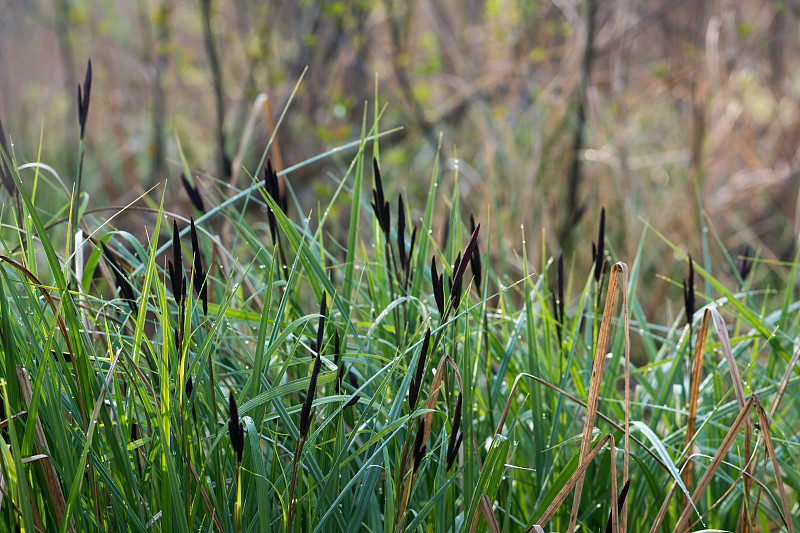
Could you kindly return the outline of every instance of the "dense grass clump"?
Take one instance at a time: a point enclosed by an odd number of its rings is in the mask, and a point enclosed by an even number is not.
[[[800,385],[800,304],[794,290],[798,262],[773,267],[786,283],[778,292],[758,287],[758,265],[749,254],[739,259],[740,286],[727,288],[710,273],[719,265],[697,264],[671,243],[676,261],[686,261],[682,311],[668,324],[649,324],[637,299],[652,281],[639,276],[639,265],[656,233],[648,229],[634,258],[615,258],[604,232],[615,216],[597,207],[598,239],[573,254],[592,254],[593,267],[585,272],[572,267],[569,254],[533,266],[523,254],[524,277],[512,283],[492,268],[491,215],[461,217],[457,192],[443,199],[438,164],[433,168],[426,205],[408,205],[401,194],[404,170],[381,166],[377,117],[373,129],[339,150],[355,153],[332,198],[319,198],[320,208],[304,211],[290,187],[292,172],[312,161],[281,170],[263,158],[248,187],[217,198],[190,182],[187,163],[181,176],[198,218],[166,210],[159,189],[151,193],[153,220],[143,240],[113,227],[113,220],[97,218],[81,196],[65,197],[63,209],[52,214],[37,207],[36,184],[53,178],[41,164],[16,162],[4,143],[2,177],[5,186],[0,274],[0,377],[2,385],[2,523],[29,531],[577,531],[796,530],[800,525]],[[446,200],[452,212],[443,241],[431,223]],[[673,281],[675,302],[680,301],[680,282]],[[553,255],[541,241],[542,258]]]

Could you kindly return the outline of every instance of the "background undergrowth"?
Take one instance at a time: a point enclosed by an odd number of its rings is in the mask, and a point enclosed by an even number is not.
[[[490,258],[510,252],[492,240],[493,211],[469,213],[461,206],[457,174],[446,189],[438,157],[430,165],[425,202],[405,197],[409,170],[382,163],[381,108],[366,107],[359,139],[285,169],[275,168],[265,150],[241,187],[220,180],[212,196],[192,185],[190,160],[180,153],[185,178],[155,187],[134,207],[105,211],[80,189],[85,146],[80,140],[76,185],[57,208],[40,208],[43,192],[69,183],[44,163],[17,161],[5,143],[0,306],[2,410],[2,523],[29,531],[526,531],[684,531],[691,530],[793,531],[800,526],[800,395],[797,261],[773,265],[768,274],[781,285],[764,286],[764,266],[749,253],[731,257],[713,231],[699,231],[703,249],[724,257],[737,282],[715,279],[707,261],[695,263],[655,227],[644,226],[635,255],[619,258],[604,229],[621,215],[588,205],[599,230],[570,256],[554,255],[543,231],[520,226],[520,243],[537,243],[539,262],[520,255],[523,276],[511,284]],[[686,274],[669,282],[685,294],[667,322],[651,323],[639,302],[655,279],[642,276],[641,265],[654,244],[668,248]],[[290,183],[295,171],[334,154],[350,163],[332,176],[335,191],[303,210]],[[152,212],[154,221],[140,237],[114,227],[133,208]],[[182,187],[190,194],[191,212],[174,210],[164,203],[165,189]],[[92,76],[89,68],[78,100],[81,140],[87,125]]]

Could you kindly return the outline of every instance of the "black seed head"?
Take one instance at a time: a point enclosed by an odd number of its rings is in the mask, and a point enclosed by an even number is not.
[[[411,265],[411,261],[414,253],[416,237],[417,237],[417,227],[414,225],[411,236],[410,243],[408,258],[408,262],[406,270],[407,270],[407,277],[410,277]]]
[[[196,293],[200,297],[203,304],[204,314],[207,314],[208,301],[207,296],[206,279],[207,275],[203,268],[197,233],[193,218],[190,219],[191,229],[191,236],[193,255],[193,264],[194,268],[193,283]]]
[[[630,478],[624,484],[622,489],[618,497],[617,508],[617,512],[621,513],[626,497],[630,487]],[[612,515],[610,514],[608,518],[606,529],[606,533],[612,533]]]
[[[424,377],[424,372],[429,345],[431,332],[430,327],[426,331],[423,341],[419,357],[418,358],[415,376],[411,381],[409,391],[409,403],[410,411],[413,412],[417,402],[419,393]]]
[[[179,327],[175,327],[174,330],[174,336],[176,352],[180,357],[182,346],[182,341]]]
[[[182,272],[183,261],[182,260],[182,251],[180,237],[180,232],[177,224],[177,220],[173,219],[173,264],[177,267],[181,267],[179,272],[183,273]]]
[[[598,237],[598,242],[596,248],[593,242],[594,277],[596,282],[599,282],[601,277],[605,260],[604,253],[605,225],[605,212],[604,207],[601,210]]]
[[[475,228],[465,249],[461,260],[459,260],[453,276],[455,286],[459,282],[465,271],[468,262],[477,249],[477,241],[480,229],[480,223]]]
[[[344,405],[343,409],[353,406],[357,404],[360,398],[360,395],[355,395]]]
[[[479,293],[480,293],[482,278],[482,267],[480,255],[480,251],[476,248],[471,256],[470,261],[475,285]],[[473,215],[470,215],[470,219],[471,231],[474,233],[476,229],[475,221]]]
[[[183,275],[182,253],[181,249],[180,234],[176,220],[173,220],[173,261],[168,263],[171,284],[174,297],[179,306],[182,305],[185,294],[185,279]]]
[[[239,416],[235,398],[232,391],[229,394],[229,430],[232,448],[236,452],[239,464],[240,462],[241,464],[244,447],[244,436],[243,425],[239,420]]]
[[[202,198],[199,193],[199,189],[191,184],[187,178],[185,174],[182,174],[182,183],[193,206],[201,212],[205,214],[206,212]]]
[[[281,210],[285,213],[287,208],[286,202],[286,198],[281,194],[279,180],[276,172],[268,159],[266,168],[264,181],[267,192]],[[277,243],[278,233],[278,224],[274,212],[269,207],[267,213],[273,244]]]
[[[375,183],[375,187],[373,190],[373,199],[372,206],[381,229],[388,243],[390,236],[390,211],[389,202],[385,200],[380,171],[378,166],[377,159],[373,157],[373,167]]]
[[[748,277],[752,268],[752,258],[750,257],[751,251],[749,244],[745,244],[740,253],[736,261],[737,270],[742,281],[744,282]]]
[[[425,422],[424,418],[421,418],[418,425],[417,433],[413,447],[414,464],[413,468],[414,474],[417,471],[421,462],[424,457],[426,449],[425,440]]]
[[[406,255],[405,238],[406,220],[404,204],[402,197],[402,194],[398,194],[397,234],[396,236],[397,240],[398,249],[401,268],[405,270],[407,267]]]
[[[452,423],[452,428],[448,444],[447,455],[447,471],[449,471],[457,455],[461,440],[463,436],[463,432],[459,434],[461,420],[462,402],[462,396],[460,393],[457,397],[454,415]]]
[[[82,91],[80,84],[78,87],[77,93],[78,107],[78,114],[80,130],[80,137],[82,141],[84,139],[86,122],[88,115],[92,78],[92,67],[91,60],[89,60]]]
[[[449,471],[454,463],[458,455],[458,452],[462,443],[463,437],[463,431],[459,432],[458,436],[454,444],[452,451],[448,451],[447,458],[447,466],[446,471]]]
[[[185,392],[187,399],[192,397],[191,396],[193,391],[193,381],[191,375],[187,380],[185,384]]]
[[[433,255],[431,262],[431,278],[434,296],[440,316],[444,317],[444,296],[443,275],[438,274],[435,257]]]
[[[301,416],[299,429],[301,440],[306,438],[310,427],[311,419],[311,409],[314,399],[317,380],[321,365],[321,358],[318,354],[315,359],[315,360],[305,401],[301,410]]]
[[[695,307],[694,282],[694,276],[693,261],[690,254],[687,259],[689,264],[688,273],[688,279],[683,281],[683,286],[685,309],[687,320],[691,331]]]
[[[337,327],[334,332],[334,365],[338,367],[341,355],[340,342],[340,337],[339,332]]]

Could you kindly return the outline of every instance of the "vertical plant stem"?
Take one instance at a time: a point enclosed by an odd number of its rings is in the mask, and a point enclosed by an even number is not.
[[[225,150],[224,117],[224,98],[222,80],[222,75],[220,63],[214,40],[211,24],[211,0],[201,0],[201,6],[205,45],[208,56],[212,77],[215,96],[216,123],[216,134],[218,146],[218,168],[222,177],[229,178],[231,174],[231,164]]]

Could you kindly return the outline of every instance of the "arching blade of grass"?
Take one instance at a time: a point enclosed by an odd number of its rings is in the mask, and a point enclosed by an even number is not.
[[[584,475],[587,468],[594,458],[608,441],[612,438],[610,434],[602,437],[590,451],[558,493],[550,502],[547,508],[541,516],[535,519],[535,524],[542,526],[548,523],[573,488]],[[531,526],[527,531],[533,531],[535,526]]]
[[[681,532],[692,511],[697,512],[695,505],[699,500],[705,490],[722,462],[725,455],[733,444],[740,431],[747,421],[755,400],[757,398],[755,394],[752,394],[745,405],[740,411],[703,475],[690,499],[691,506],[687,505],[683,506],[683,510],[673,529],[674,533]],[[660,520],[657,520],[653,525],[651,533],[657,531],[660,526]],[[675,482],[682,484],[678,475]]]

